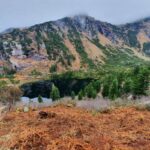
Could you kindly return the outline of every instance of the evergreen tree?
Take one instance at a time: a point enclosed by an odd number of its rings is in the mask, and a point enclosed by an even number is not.
[[[82,100],[83,98],[83,90],[81,90],[78,95],[78,100]]]
[[[40,94],[38,97],[38,101],[39,103],[43,103],[43,100]]]
[[[75,98],[75,92],[73,91],[72,90],[71,95],[72,100],[76,99]]]
[[[108,97],[109,93],[109,84],[105,83],[103,85],[102,96],[104,97]]]
[[[116,79],[115,78],[112,82],[112,83],[109,89],[109,98],[113,100],[119,96],[118,84],[118,80]]]
[[[101,88],[101,84],[100,80],[96,80],[98,81],[94,81],[92,84],[94,89],[98,92],[99,92]]]
[[[52,88],[50,95],[50,99],[51,97],[53,101],[54,99],[54,101],[59,99],[60,97],[60,93],[58,88],[57,88],[53,83]]]
[[[140,71],[140,66],[138,64],[135,68],[134,66],[133,73],[133,75],[137,75]]]
[[[89,83],[91,84],[87,85],[84,91],[86,96],[89,98],[96,98],[97,92],[95,88],[94,90],[93,83]]]
[[[109,95],[109,89],[113,79],[113,75],[106,75],[102,82],[103,83],[102,90],[102,96],[104,97],[108,97]]]
[[[97,91],[95,90],[93,90],[92,93],[92,98],[95,99],[97,95]]]
[[[132,80],[128,78],[128,79],[125,80],[123,87],[123,93],[126,94],[130,93],[132,89]]]
[[[145,95],[147,90],[149,86],[149,73],[147,69],[141,69],[140,71],[133,79],[132,91],[134,95]]]

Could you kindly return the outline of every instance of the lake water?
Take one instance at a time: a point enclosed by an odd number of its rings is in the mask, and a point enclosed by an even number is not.
[[[25,106],[35,108],[43,107],[47,107],[51,105],[52,105],[53,101],[52,103],[52,99],[50,99],[42,97],[43,102],[41,103],[38,102],[38,97],[31,99],[27,97],[21,97],[21,101],[17,102],[16,106]]]

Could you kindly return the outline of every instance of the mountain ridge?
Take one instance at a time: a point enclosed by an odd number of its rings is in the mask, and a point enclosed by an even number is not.
[[[39,64],[41,66],[39,70],[48,72],[48,70],[54,71],[77,70],[81,69],[92,68],[96,66],[102,65],[106,63],[110,60],[111,53],[116,54],[124,54],[126,58],[125,62],[129,55],[132,59],[131,53],[133,53],[133,57],[136,57],[140,59],[149,60],[150,52],[150,20],[148,19],[141,21],[120,26],[113,25],[109,23],[96,20],[95,18],[85,15],[75,15],[77,16],[67,17],[54,21],[50,21],[43,23],[34,25],[28,28],[14,28],[11,32],[0,35],[0,60],[1,64],[4,64],[4,60],[14,69],[19,72],[19,71],[28,70],[31,72],[33,68],[38,68]],[[121,49],[125,49],[125,53],[123,50],[123,53]],[[117,52],[113,51],[117,49]]]
[[[24,29],[32,27],[37,25],[41,25],[49,22],[54,22],[63,20],[65,18],[69,18],[80,17],[80,16],[92,18],[97,21],[113,25],[114,26],[118,26],[118,27],[122,26],[120,27],[130,24],[138,23],[138,22],[150,20],[150,16],[144,17],[140,19],[136,19],[136,20],[124,23],[118,24],[114,24],[107,21],[104,21],[97,19],[96,18],[86,14],[80,14],[76,15],[72,15],[65,17],[60,18],[50,21],[52,20],[39,23],[36,23],[32,25],[29,26],[15,27],[6,28],[6,29],[0,32],[2,35],[4,32],[4,35],[6,31],[9,31],[9,33],[13,31],[11,30],[18,29]]]

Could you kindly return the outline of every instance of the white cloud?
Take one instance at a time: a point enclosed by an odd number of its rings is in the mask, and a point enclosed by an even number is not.
[[[27,26],[46,21],[53,20],[74,14],[85,13],[87,13],[97,19],[115,24],[120,24],[128,22],[145,17],[150,15],[150,10],[149,8],[150,4],[150,0],[0,0],[0,31],[10,27],[18,27]]]

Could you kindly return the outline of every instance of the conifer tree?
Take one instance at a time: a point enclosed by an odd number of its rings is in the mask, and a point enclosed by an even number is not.
[[[76,99],[75,98],[75,92],[73,91],[72,90],[71,95],[72,100]]]
[[[128,78],[128,79],[125,80],[123,87],[123,93],[126,94],[130,93],[132,89],[132,80]]]
[[[118,84],[118,80],[116,79],[115,78],[112,82],[112,83],[109,89],[109,98],[113,100],[119,96]]]
[[[43,100],[40,94],[38,97],[38,102],[41,103],[43,102]]]
[[[52,88],[50,95],[50,99],[51,97],[53,101],[54,99],[54,101],[59,99],[60,97],[60,93],[58,88],[57,88],[53,83]]]
[[[97,92],[95,88],[93,87],[93,83],[91,83],[88,85],[87,86],[84,91],[85,91],[85,95],[89,98],[96,98]]]
[[[83,90],[81,90],[78,95],[78,100],[82,100],[83,98]]]

